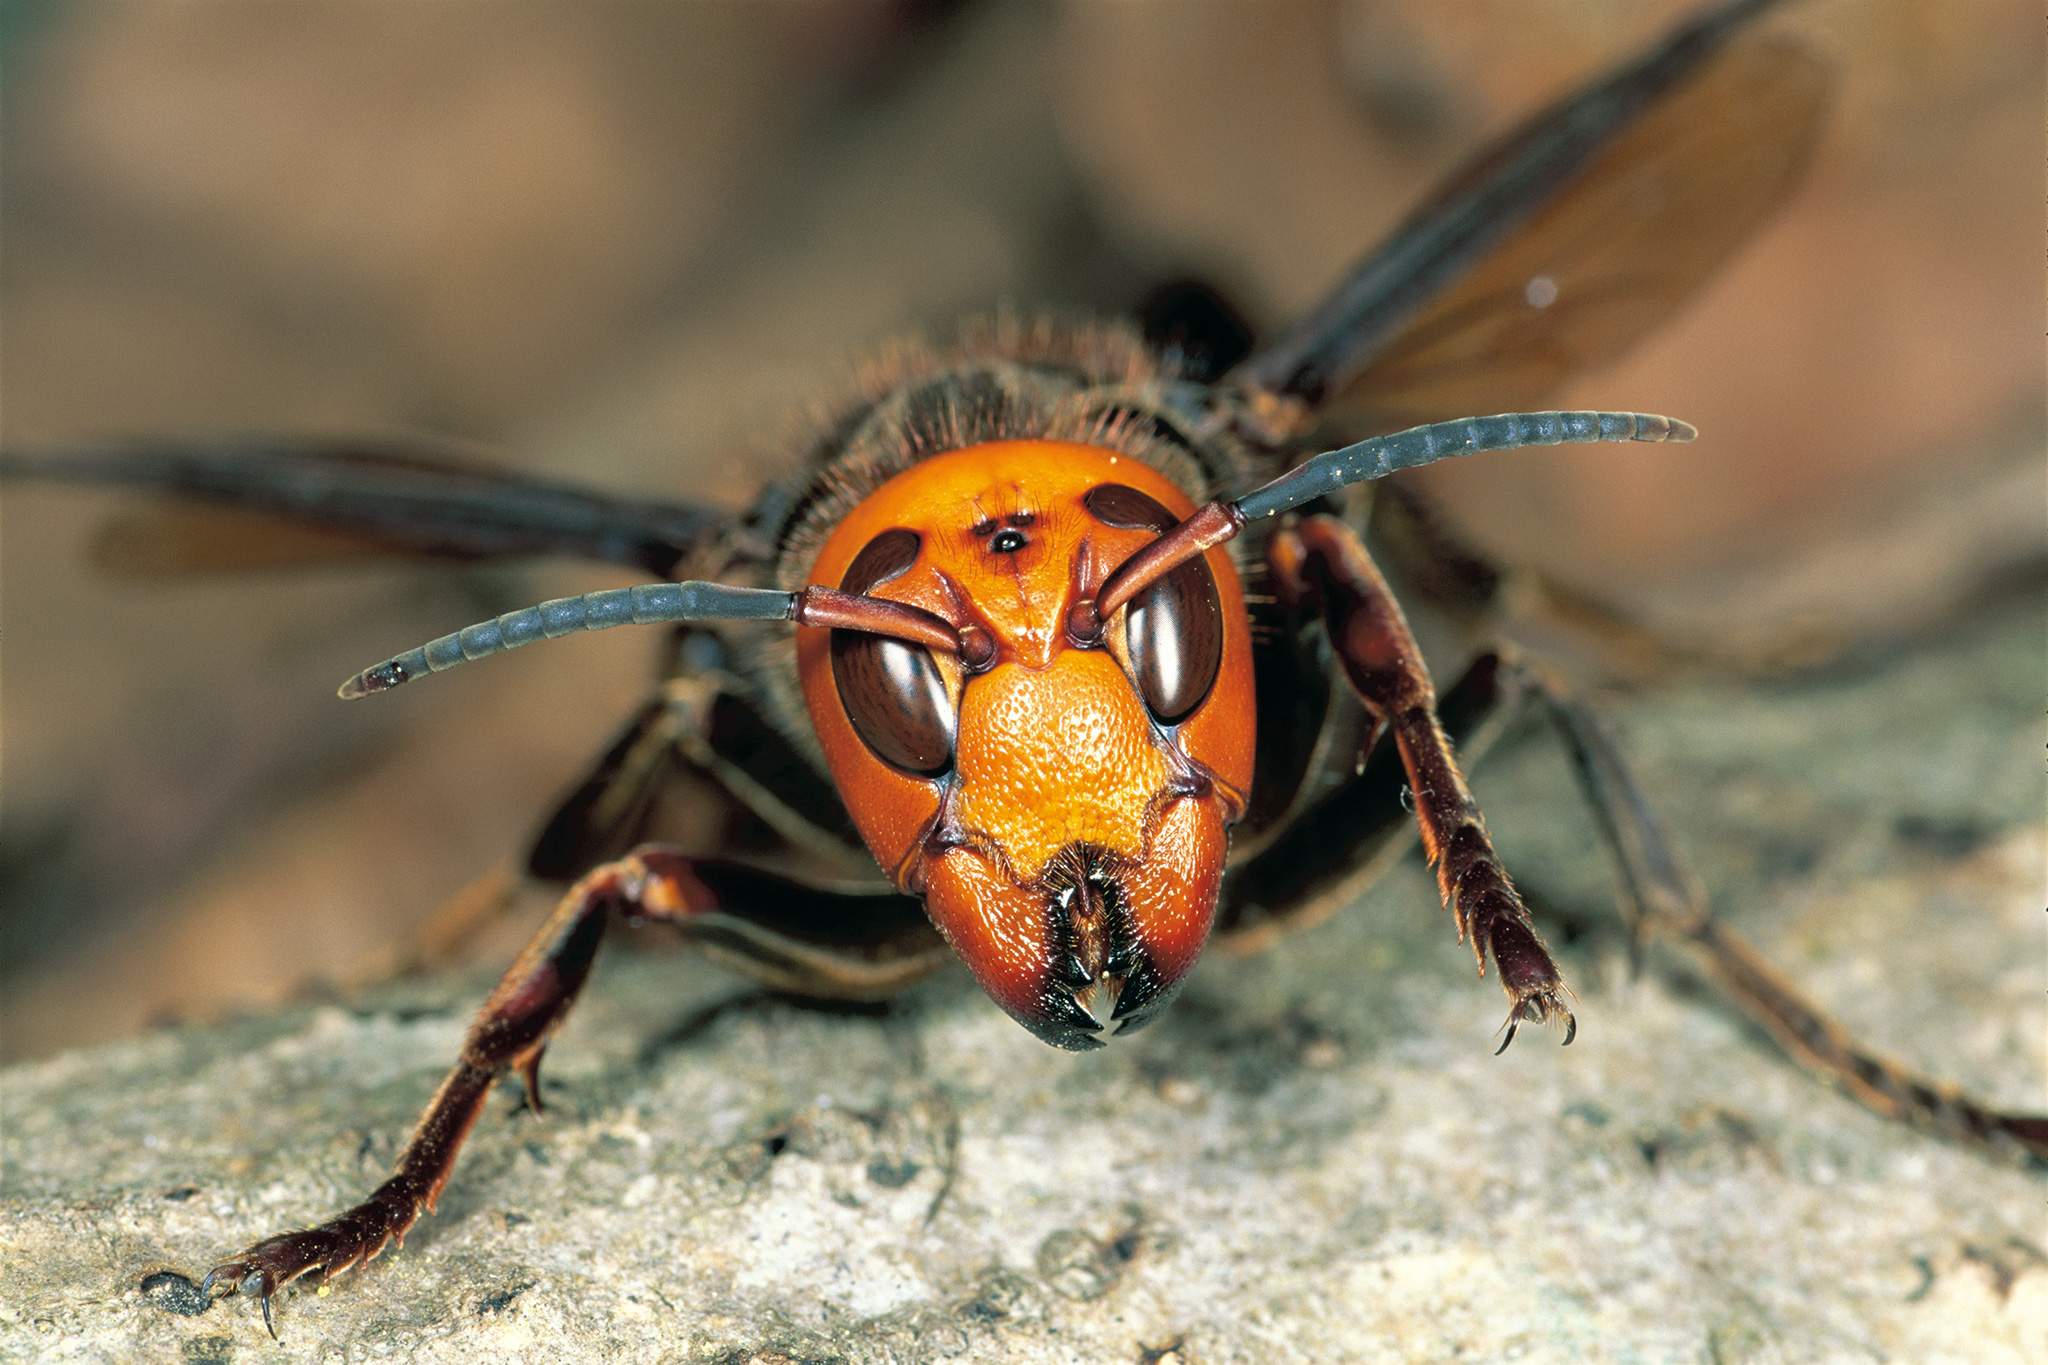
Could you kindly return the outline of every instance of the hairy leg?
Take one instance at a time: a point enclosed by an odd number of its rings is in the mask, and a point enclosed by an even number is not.
[[[1363,763],[1349,779],[1297,815],[1277,837],[1228,873],[1215,931],[1217,946],[1235,955],[1248,955],[1269,949],[1280,937],[1322,924],[1382,876],[1407,851],[1416,834],[1405,771],[1396,744],[1385,740],[1371,744]],[[1521,670],[1505,666],[1497,653],[1480,655],[1437,701],[1438,718],[1466,765],[1476,763],[1521,712],[1524,700]]]
[[[1523,1020],[1564,1023],[1567,1044],[1576,1030],[1561,975],[1493,849],[1483,819],[1459,769],[1456,755],[1437,715],[1434,687],[1397,602],[1356,534],[1333,517],[1311,516],[1273,536],[1267,557],[1275,591],[1291,604],[1322,611],[1333,647],[1355,692],[1382,727],[1392,734],[1405,769],[1425,852],[1436,868],[1444,903],[1453,913],[1462,941],[1470,941],[1481,973],[1491,955],[1510,1001],[1504,1049]]]
[[[1772,1036],[1799,1065],[1878,1114],[2030,1164],[2048,1166],[2048,1116],[2006,1113],[1987,1107],[1951,1085],[1922,1076],[1867,1047],[1803,995],[1731,928],[1717,920],[1706,892],[1662,824],[1597,713],[1541,670],[1525,670],[1568,747],[1581,785],[1617,869],[1624,914],[1629,917],[1635,946],[1655,938],[1675,944],[1750,1018]]]
[[[376,1257],[389,1243],[400,1242],[423,1210],[431,1213],[494,1083],[510,1069],[520,1073],[530,1107],[542,1111],[538,1070],[549,1039],[565,1021],[588,975],[608,922],[615,911],[636,922],[672,924],[717,959],[771,985],[829,998],[875,999],[915,981],[948,960],[943,942],[911,897],[848,894],[811,888],[753,869],[693,859],[670,849],[649,846],[593,869],[574,884],[480,1010],[465,1040],[459,1059],[427,1107],[388,1180],[361,1203],[323,1224],[264,1239],[211,1269],[201,1291],[257,1295],[274,1337],[271,1301],[280,1288],[310,1274],[324,1280]]]

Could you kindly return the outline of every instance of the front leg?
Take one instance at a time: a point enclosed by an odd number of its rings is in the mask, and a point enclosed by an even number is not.
[[[1490,953],[1511,1003],[1502,1050],[1512,1041],[1520,1021],[1563,1021],[1567,1044],[1575,1034],[1575,1020],[1563,997],[1570,993],[1491,845],[1482,816],[1460,772],[1453,748],[1438,719],[1432,682],[1396,600],[1356,534],[1333,517],[1311,516],[1273,536],[1268,553],[1272,583],[1288,604],[1322,611],[1331,643],[1352,686],[1380,727],[1391,730],[1407,774],[1426,854],[1436,868],[1444,903],[1453,912],[1462,942],[1470,940],[1482,975]]]
[[[671,886],[649,877],[637,859],[630,858],[599,868],[576,884],[482,1007],[464,1043],[460,1059],[430,1102],[397,1164],[394,1174],[362,1203],[321,1225],[264,1239],[210,1270],[200,1292],[259,1295],[267,1328],[276,1336],[271,1299],[284,1286],[317,1270],[321,1281],[375,1257],[392,1241],[400,1243],[423,1209],[431,1212],[496,1078],[514,1066],[524,1075],[530,1105],[539,1110],[538,1066],[549,1036],[560,1026],[584,983],[613,905],[660,918],[677,895]]]
[[[753,869],[690,857],[658,846],[647,846],[595,868],[576,882],[478,1013],[455,1066],[427,1108],[389,1179],[355,1208],[318,1226],[265,1239],[212,1269],[201,1292],[260,1296],[266,1324],[276,1336],[270,1302],[280,1288],[316,1271],[322,1281],[371,1259],[406,1233],[422,1211],[431,1212],[494,1082],[509,1069],[521,1073],[530,1107],[540,1112],[539,1065],[548,1040],[565,1020],[584,983],[614,908],[633,921],[671,923],[706,953],[771,986],[820,997],[870,1000],[892,994],[946,962],[946,947],[913,898],[812,888]]]

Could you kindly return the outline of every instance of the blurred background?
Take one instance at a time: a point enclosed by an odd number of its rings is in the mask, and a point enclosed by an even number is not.
[[[228,0],[199,5],[46,1],[0,8],[0,418],[10,445],[124,434],[433,432],[477,443],[512,465],[611,489],[675,494],[740,507],[779,463],[792,415],[879,340],[1008,303],[1117,314],[1169,276],[1203,277],[1266,330],[1308,304],[1465,151],[1652,38],[1694,6],[1674,0],[1130,0],[1126,3],[456,0],[436,5]],[[631,581],[582,567],[330,569],[264,577],[118,581],[88,567],[93,534],[127,504],[111,492],[8,486],[0,539],[0,1055],[30,1057],[179,1016],[261,1005],[347,973],[521,843],[644,691],[655,642],[626,631],[524,652],[366,706],[333,701],[340,677],[434,634],[531,600]],[[1702,440],[1675,455],[1589,447],[1440,466],[1427,481],[1462,534],[1503,559],[1536,566],[1728,661],[1820,662],[1903,645],[1997,591],[2039,591],[2044,525],[2038,157],[2044,52],[2033,13],[1995,0],[1793,0],[1769,23],[1799,34],[1837,70],[1836,113],[1803,190],[1699,300],[1620,364],[1578,380],[1557,405],[1666,411],[1697,423]]]

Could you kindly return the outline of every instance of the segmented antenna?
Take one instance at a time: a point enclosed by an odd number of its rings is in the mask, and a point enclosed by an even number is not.
[[[340,686],[339,695],[348,700],[388,690],[412,679],[542,639],[623,625],[726,620],[789,620],[808,626],[859,630],[918,643],[961,656],[972,671],[991,663],[994,645],[979,629],[962,629],[919,607],[813,586],[794,593],[691,581],[649,584],[549,601],[459,630],[363,671]],[[1686,423],[1659,416],[1629,413],[1549,412],[1505,414],[1422,426],[1314,455],[1283,476],[1231,502],[1212,502],[1124,562],[1103,585],[1096,600],[1076,603],[1067,624],[1069,638],[1084,645],[1099,638],[1104,620],[1132,597],[1193,556],[1235,537],[1246,523],[1289,510],[1343,487],[1457,455],[1563,443],[1691,441],[1698,433]]]
[[[1242,521],[1248,522],[1289,510],[1347,485],[1379,479],[1398,471],[1417,468],[1445,458],[1473,453],[1569,443],[1691,441],[1698,433],[1689,424],[1653,414],[1574,411],[1568,412],[1515,413],[1463,419],[1417,427],[1315,455],[1282,476],[1232,503]]]
[[[1187,560],[1236,536],[1247,523],[1287,511],[1341,488],[1459,455],[1567,443],[1691,441],[1697,430],[1683,421],[1651,414],[1571,411],[1503,414],[1431,424],[1365,440],[1310,457],[1288,473],[1232,501],[1214,501],[1126,561],[1103,584],[1094,602],[1077,602],[1068,620],[1068,635],[1085,643],[1099,636],[1103,621],[1137,594]]]
[[[959,656],[976,671],[992,661],[994,644],[978,629],[960,630],[934,614],[914,606],[813,585],[792,593],[698,581],[679,583],[655,583],[553,600],[468,627],[358,673],[339,688],[339,696],[350,700],[390,689],[415,678],[539,640],[627,625],[720,620],[786,620],[817,627],[850,629],[899,638]]]
[[[341,698],[354,699],[393,688],[411,679],[539,640],[625,625],[710,620],[790,620],[797,594],[690,580],[599,591],[577,597],[551,600],[472,625],[358,673],[339,688]]]

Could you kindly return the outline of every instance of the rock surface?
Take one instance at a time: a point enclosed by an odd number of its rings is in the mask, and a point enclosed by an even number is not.
[[[1476,783],[1511,865],[1587,931],[1552,930],[1579,994],[1581,1033],[1567,1051],[1537,1032],[1491,1057],[1500,998],[1452,939],[1423,870],[1411,860],[1342,916],[1253,960],[1212,959],[1156,1028],[1100,1053],[1072,1058],[1035,1043],[953,972],[881,1013],[828,1013],[758,994],[684,954],[612,951],[549,1057],[544,1118],[494,1098],[436,1215],[368,1271],[279,1300],[280,1348],[245,1300],[201,1306],[190,1282],[246,1240],[328,1215],[375,1184],[444,1070],[488,978],[437,979],[215,1028],[176,1029],[3,1072],[5,1169],[0,1205],[0,1357],[46,1360],[983,1361],[2013,1361],[2048,1359],[2048,1270],[2040,1178],[1881,1121],[1809,1080],[1724,1006],[1668,969],[1627,981],[1597,854],[1553,747],[1534,731],[1501,750]],[[2041,609],[2027,603],[1981,615],[1946,638],[1850,674],[1761,689],[1701,685],[1618,708],[1617,721],[1726,915],[1829,1008],[1880,1047],[2015,1108],[2041,1108]]]

